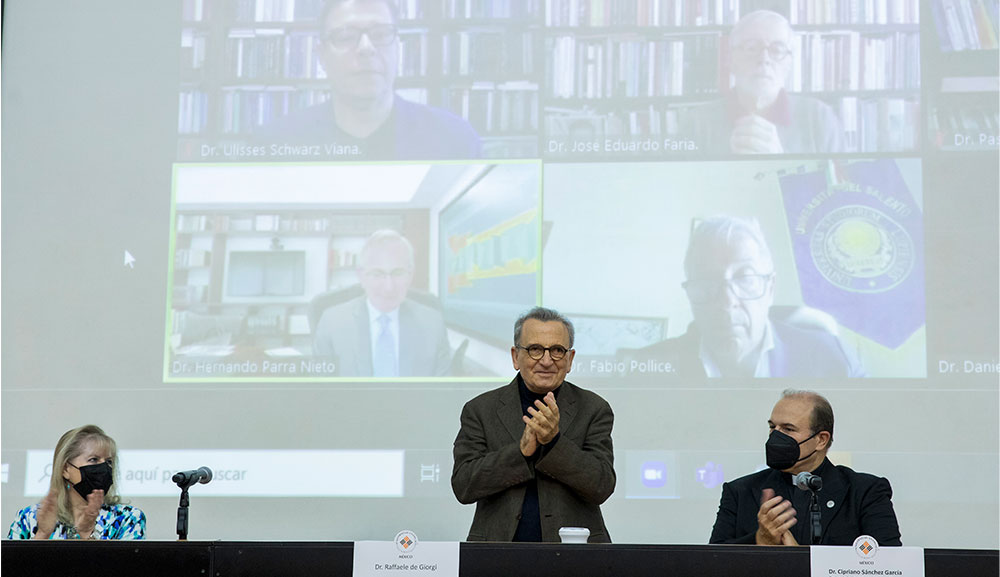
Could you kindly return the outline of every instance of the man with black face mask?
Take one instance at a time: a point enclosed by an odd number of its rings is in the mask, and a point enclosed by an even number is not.
[[[768,422],[771,433],[765,445],[767,469],[724,484],[720,504],[710,542],[769,545],[810,545],[810,492],[796,488],[791,476],[806,471],[822,478],[822,488],[817,492],[822,530],[820,545],[851,545],[860,534],[874,537],[880,545],[901,546],[900,532],[891,500],[892,492],[888,479],[854,471],[846,466],[834,466],[826,457],[832,442],[834,421],[832,408],[824,397],[814,392],[786,390],[774,407]]]

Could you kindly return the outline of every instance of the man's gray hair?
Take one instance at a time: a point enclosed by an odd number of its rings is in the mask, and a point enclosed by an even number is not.
[[[575,330],[571,321],[556,311],[552,309],[541,307],[536,307],[521,315],[517,320],[514,327],[514,346],[521,346],[521,335],[524,323],[530,319],[546,322],[558,321],[564,325],[567,331],[569,341],[568,348],[572,349],[574,344]]]
[[[389,229],[382,229],[374,232],[366,240],[360,252],[358,264],[360,268],[364,268],[367,263],[367,256],[371,250],[379,249],[392,244],[400,244],[406,248],[408,267],[412,270],[414,266],[414,250],[412,245],[409,240],[397,231]]]
[[[834,416],[832,407],[827,399],[820,394],[813,391],[791,389],[787,389],[782,392],[781,399],[796,399],[803,400],[813,403],[813,409],[810,416],[810,426],[812,433],[817,433],[821,431],[827,431],[830,435],[830,439],[827,445],[827,450],[832,445],[834,428]]]
[[[774,265],[772,256],[763,232],[757,219],[752,217],[748,218],[724,215],[707,218],[694,223],[690,235],[687,251],[685,255],[684,264],[685,271],[689,270],[695,253],[703,247],[707,247],[719,243],[731,246],[737,243],[740,238],[748,238],[754,241],[759,249],[761,257],[771,270],[758,272],[773,272]]]
[[[742,17],[733,27],[730,33],[730,40],[731,44],[737,44],[741,36],[749,29],[761,23],[768,21],[776,22],[780,25],[784,27],[790,40],[794,34],[790,24],[785,16],[777,12],[766,10],[757,10],[749,13]]]
[[[327,18],[332,11],[339,6],[354,0],[327,0],[322,9],[318,21],[321,29],[325,26]],[[371,2],[380,2],[388,8],[393,20],[394,25],[398,18],[399,10],[396,0],[365,0]]]

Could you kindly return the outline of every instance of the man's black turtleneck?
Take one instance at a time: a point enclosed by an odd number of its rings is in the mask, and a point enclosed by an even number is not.
[[[526,490],[520,517],[513,541],[518,542],[542,542],[542,536],[540,512],[537,486],[537,482],[534,478],[526,483]],[[517,380],[523,414],[529,416],[528,407],[535,407],[535,400],[544,401],[545,394],[535,393],[528,389],[519,373]],[[555,445],[559,438],[559,433],[548,444],[540,445],[534,454],[526,459],[532,464],[540,458]],[[558,400],[559,387],[552,392]]]

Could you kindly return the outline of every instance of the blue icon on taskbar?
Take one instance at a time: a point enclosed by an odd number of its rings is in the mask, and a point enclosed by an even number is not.
[[[656,488],[663,487],[667,481],[667,468],[665,463],[661,461],[645,461],[641,467],[641,479],[644,486],[651,488]]]

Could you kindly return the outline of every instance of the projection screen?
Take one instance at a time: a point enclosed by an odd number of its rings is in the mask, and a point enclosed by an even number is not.
[[[830,399],[837,419],[831,461],[890,479],[904,545],[996,549],[1000,544],[998,425],[1000,354],[997,1],[979,0],[809,2],[796,0],[400,0],[387,23],[352,29],[323,11],[323,0],[184,0],[176,2],[4,2],[2,60],[2,520],[9,524],[21,508],[39,501],[49,484],[53,448],[63,431],[88,423],[100,424],[119,443],[118,490],[147,514],[149,539],[174,540],[178,492],[171,473],[208,465],[217,478],[191,489],[191,540],[387,540],[404,528],[429,541],[464,540],[474,512],[451,492],[452,447],[465,401],[511,381],[512,328],[518,315],[537,305],[555,308],[575,322],[577,355],[568,380],[603,396],[615,411],[616,490],[602,508],[613,541],[621,543],[707,543],[723,483],[761,469],[770,410],[785,388],[816,390]],[[695,327],[684,261],[692,229],[716,216],[757,222],[773,263],[771,323],[822,333],[851,364],[820,370],[815,357],[801,355],[756,377],[684,371],[662,346]],[[403,361],[410,340],[401,334],[399,375],[379,378],[364,355],[369,337],[344,316],[377,283],[398,288],[437,319],[415,335],[427,352]],[[412,265],[365,276],[365,242],[378,233],[403,236],[412,247]],[[780,41],[754,44],[738,22],[771,10],[791,25]],[[382,122],[368,126],[339,104],[375,93],[391,104]],[[747,108],[745,87],[778,93],[773,105]],[[383,2],[354,2],[339,7],[381,11]],[[752,57],[769,63],[768,73],[746,71]]]

